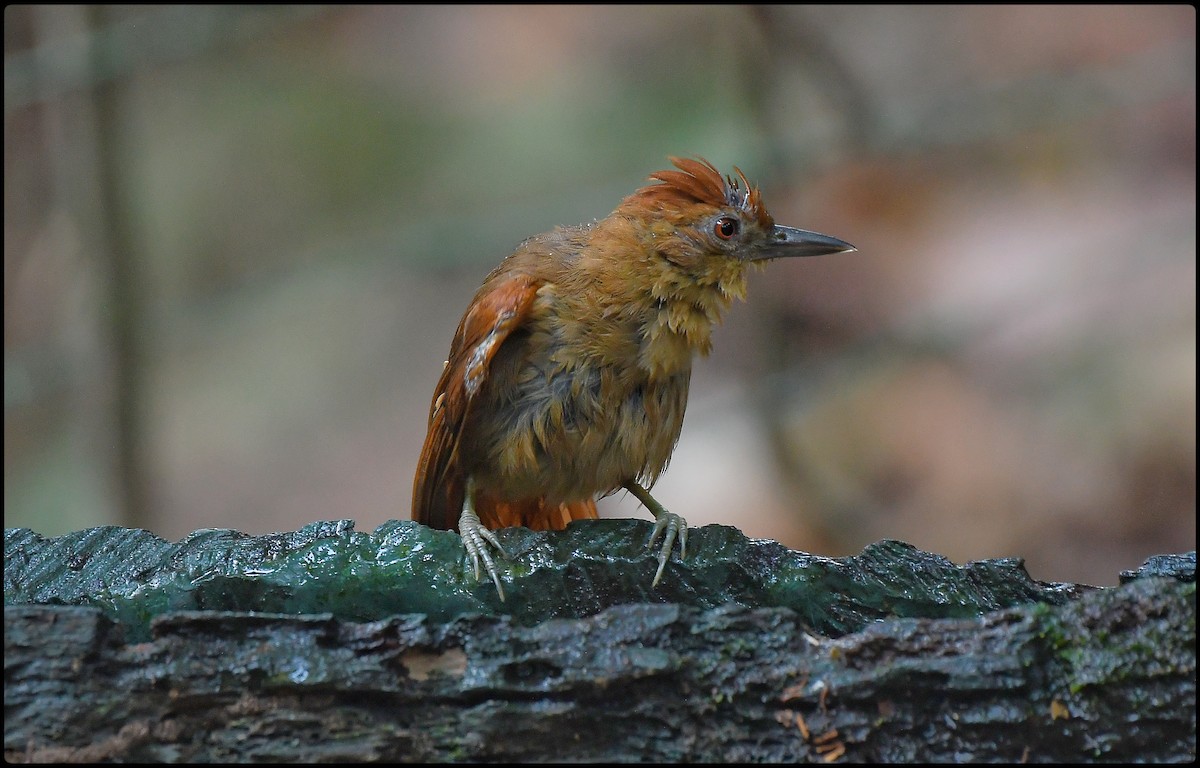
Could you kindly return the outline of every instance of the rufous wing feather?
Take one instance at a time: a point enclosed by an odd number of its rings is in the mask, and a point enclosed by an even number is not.
[[[463,503],[467,480],[460,463],[459,449],[464,427],[476,396],[487,379],[490,365],[497,351],[512,332],[526,322],[542,282],[530,276],[518,274],[506,279],[486,282],[474,299],[459,325],[431,404],[427,437],[419,461],[414,484],[412,518],[418,522],[441,530],[456,530]]]

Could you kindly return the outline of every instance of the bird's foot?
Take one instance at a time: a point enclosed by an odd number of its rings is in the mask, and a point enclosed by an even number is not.
[[[502,557],[509,557],[493,532],[482,524],[473,510],[468,508],[463,510],[459,520],[459,533],[468,557],[473,565],[476,581],[481,580],[481,571],[485,570],[494,582],[501,601],[506,600],[500,580],[498,570],[489,548],[494,547]]]
[[[677,539],[679,544],[681,562],[685,558],[687,535],[688,530],[686,521],[682,516],[668,511],[661,507],[655,512],[656,519],[655,526],[647,543],[647,549],[653,549],[659,536],[663,536],[663,542],[658,557],[659,565],[652,583],[652,587],[657,586],[662,576],[666,563],[669,558]]]
[[[657,586],[662,576],[666,564],[677,540],[680,548],[680,561],[686,557],[687,522],[682,516],[668,511],[650,495],[648,491],[636,482],[630,481],[623,485],[631,493],[655,516],[655,526],[646,545],[647,550],[653,549],[659,537],[662,536],[663,542],[658,558],[659,565],[652,583],[652,587]]]

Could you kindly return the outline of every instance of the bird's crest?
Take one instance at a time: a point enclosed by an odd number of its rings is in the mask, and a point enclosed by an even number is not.
[[[649,179],[663,182],[641,188],[630,197],[645,203],[655,202],[659,204],[668,203],[675,205],[701,203],[717,207],[730,206],[739,208],[754,218],[765,228],[773,227],[774,221],[763,205],[759,189],[751,185],[741,170],[734,166],[735,176],[722,176],[715,166],[702,158],[688,158],[668,157],[678,170],[663,170],[650,174]]]

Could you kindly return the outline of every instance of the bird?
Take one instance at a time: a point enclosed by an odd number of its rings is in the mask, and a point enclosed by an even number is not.
[[[694,358],[710,353],[714,328],[734,299],[744,300],[749,270],[776,258],[835,254],[857,250],[843,239],[776,224],[758,190],[738,167],[726,177],[703,157],[667,157],[674,169],[656,171],[605,218],[574,226],[560,226],[524,240],[486,276],[459,323],[432,398],[427,432],[414,477],[412,519],[431,528],[458,531],[477,582],[486,570],[503,602],[505,596],[493,553],[508,558],[494,530],[513,526],[560,531],[571,521],[597,518],[596,499],[625,488],[656,520],[645,548],[652,551],[661,537],[654,589],[678,541],[681,562],[686,556],[686,519],[666,509],[649,492],[668,464],[682,428]]]

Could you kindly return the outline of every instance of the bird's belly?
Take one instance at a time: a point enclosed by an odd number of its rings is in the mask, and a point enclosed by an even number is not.
[[[472,424],[467,465],[478,486],[499,498],[515,500],[544,496],[550,502],[576,501],[614,490],[630,479],[652,482],[666,466],[679,435],[685,410],[690,370],[655,380],[623,381],[617,370],[594,367],[561,370],[549,375],[532,367],[516,377],[517,386],[485,392]]]

